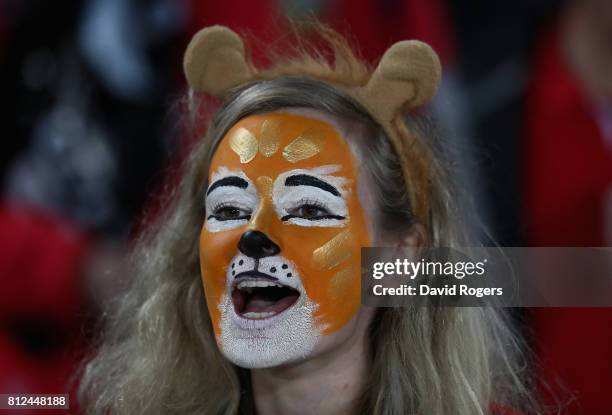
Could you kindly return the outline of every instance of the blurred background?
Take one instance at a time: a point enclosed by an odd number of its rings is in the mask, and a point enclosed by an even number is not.
[[[251,38],[256,63],[265,61],[265,46],[282,40],[287,16],[299,21],[312,14],[349,36],[365,58],[374,61],[394,41],[412,38],[427,41],[440,54],[444,69],[443,87],[430,108],[450,149],[455,153],[456,177],[461,190],[477,208],[465,219],[479,231],[479,219],[488,231],[479,233],[486,244],[495,241],[504,246],[612,246],[612,0],[521,0],[507,1],[469,0],[261,0],[257,1],[167,0],[0,0],[0,80],[3,102],[0,114],[0,274],[0,393],[71,393],[71,413],[76,414],[73,374],[90,349],[103,304],[130,282],[120,262],[135,233],[143,211],[157,210],[164,179],[187,151],[190,138],[181,125],[181,106],[177,104],[186,91],[181,65],[182,54],[191,35],[205,25],[224,24]],[[612,309],[517,309],[517,325],[525,334],[538,359],[532,367],[542,402],[559,414],[612,414]]]

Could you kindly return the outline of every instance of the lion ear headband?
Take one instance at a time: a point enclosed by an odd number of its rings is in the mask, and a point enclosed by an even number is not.
[[[387,50],[365,84],[350,86],[336,84],[325,79],[320,80],[331,84],[346,93],[362,105],[383,128],[389,136],[401,160],[412,206],[420,222],[425,225],[429,225],[429,206],[431,181],[427,166],[429,157],[428,153],[407,130],[402,118],[405,111],[422,106],[432,98],[439,86],[441,75],[440,62],[435,52],[426,44],[418,41],[410,40],[397,42]],[[234,31],[222,26],[213,26],[202,29],[194,36],[188,46],[184,58],[184,69],[189,86],[195,91],[222,98],[230,90],[243,84],[265,78],[265,75],[250,64],[247,58],[243,41]]]

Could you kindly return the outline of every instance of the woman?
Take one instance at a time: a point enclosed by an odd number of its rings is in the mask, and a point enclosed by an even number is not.
[[[376,309],[360,305],[360,246],[422,247],[435,246],[456,247],[466,243],[444,167],[418,117],[406,112],[429,101],[439,82],[439,64],[434,52],[421,42],[400,42],[390,48],[374,71],[358,60],[342,39],[326,28],[319,29],[335,57],[332,65],[321,54],[300,49],[296,56],[260,72],[249,61],[241,39],[227,28],[210,27],[197,34],[186,51],[185,68],[193,103],[201,92],[223,98],[223,104],[210,122],[208,132],[187,160],[185,174],[166,215],[141,243],[135,257],[138,275],[111,319],[98,354],[87,366],[80,391],[90,413],[263,414],[473,414],[506,413],[500,408],[519,407],[527,394],[516,365],[521,351],[498,310],[481,308],[410,307]]]

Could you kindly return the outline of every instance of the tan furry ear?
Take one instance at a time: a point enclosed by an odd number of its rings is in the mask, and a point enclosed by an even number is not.
[[[404,108],[414,108],[422,105],[431,99],[437,90],[441,76],[441,69],[438,57],[431,47],[422,42],[413,40],[397,42],[386,51],[366,85],[356,91],[362,102],[367,103],[368,108],[384,123],[389,123]]]
[[[201,30],[193,37],[186,50],[183,63],[184,70],[188,83],[192,89],[210,94],[214,96],[221,96],[230,89],[243,83],[253,78],[253,71],[249,64],[245,55],[245,49],[242,39],[234,32],[225,26],[211,26]]]

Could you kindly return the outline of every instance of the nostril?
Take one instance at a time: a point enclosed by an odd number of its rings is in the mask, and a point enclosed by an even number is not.
[[[275,253],[275,249],[274,245],[270,244],[266,244],[262,246],[262,248],[268,256],[276,254]]]
[[[259,231],[253,231],[251,230],[246,232],[242,235],[238,244],[238,247],[241,253],[250,257],[257,259],[269,256],[277,255],[280,251],[280,247],[271,240],[263,233]]]

